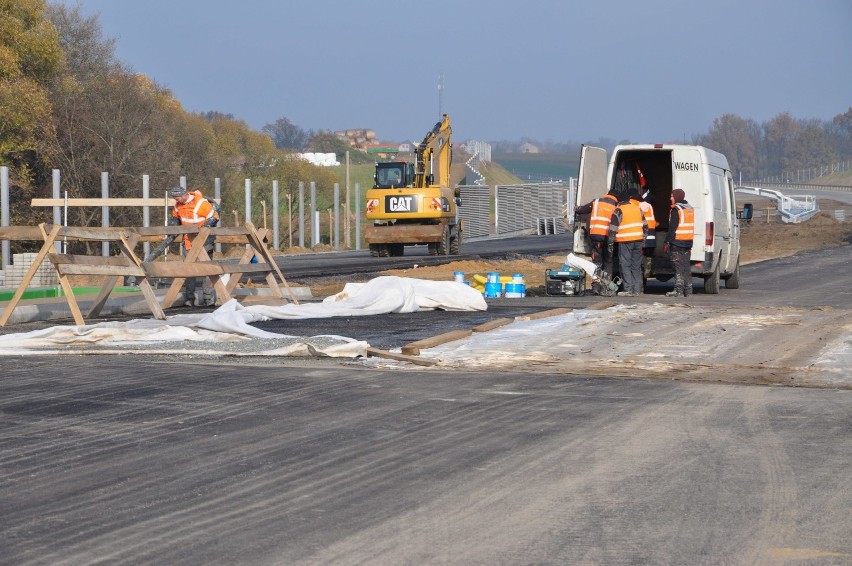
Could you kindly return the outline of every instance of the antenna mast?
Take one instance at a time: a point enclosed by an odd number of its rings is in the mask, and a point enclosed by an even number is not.
[[[443,73],[439,71],[437,87],[438,93],[438,110],[439,112],[438,119],[441,120],[443,116],[443,91],[444,87],[443,82]]]

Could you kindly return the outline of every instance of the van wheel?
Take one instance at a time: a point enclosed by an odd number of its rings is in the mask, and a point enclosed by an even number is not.
[[[719,266],[721,262],[721,257],[712,273],[704,276],[704,292],[707,294],[718,294],[720,286],[720,277]]]
[[[725,287],[728,289],[739,289],[740,268],[739,257],[737,263],[735,269],[733,273],[725,278]]]

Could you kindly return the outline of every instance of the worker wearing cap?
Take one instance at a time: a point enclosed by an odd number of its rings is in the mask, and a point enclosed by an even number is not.
[[[682,189],[678,188],[673,190],[670,198],[671,202],[671,210],[669,220],[669,227],[663,252],[670,255],[675,271],[675,280],[674,289],[665,295],[672,297],[689,297],[692,293],[692,280],[690,258],[693,245],[694,227],[694,209],[685,199],[685,193]]]
[[[210,201],[198,190],[188,191],[185,187],[177,186],[170,189],[170,195],[175,201],[171,214],[169,224],[173,225],[215,227],[219,222],[220,217],[216,206]],[[196,278],[190,277],[185,279],[184,288],[184,294],[187,306],[194,306],[195,302]],[[203,305],[211,305],[215,303],[215,296],[209,278],[203,277]],[[170,236],[159,246],[146,257],[144,261],[151,261],[164,251],[176,237]],[[214,237],[210,235],[204,243],[204,247],[209,256],[213,254]],[[185,250],[190,251],[192,244],[189,235],[185,234],[182,242]]]

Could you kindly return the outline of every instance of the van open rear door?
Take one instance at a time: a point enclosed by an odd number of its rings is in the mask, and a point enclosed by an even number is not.
[[[608,192],[607,179],[607,170],[608,160],[606,150],[600,148],[583,145],[581,151],[576,200],[577,205],[584,205],[596,198],[603,196]],[[591,255],[590,243],[588,239],[588,216],[584,216],[574,226],[573,252],[578,254]]]

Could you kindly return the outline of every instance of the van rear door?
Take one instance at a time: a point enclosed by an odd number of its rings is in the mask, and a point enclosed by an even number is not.
[[[577,193],[575,201],[576,205],[584,205],[596,198],[602,197],[608,192],[607,179],[607,171],[608,161],[606,149],[583,145],[581,151],[577,189]],[[573,252],[588,255],[592,252],[587,236],[587,223],[581,222],[575,226],[573,242]]]

